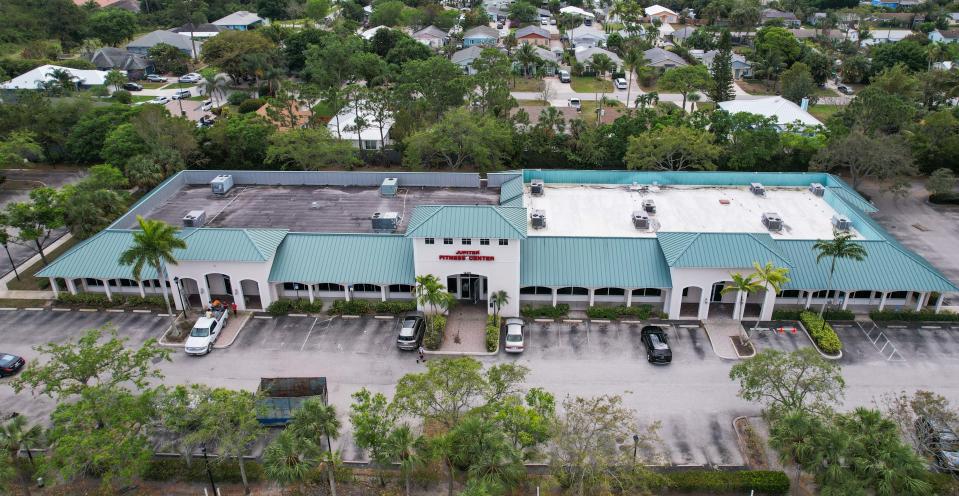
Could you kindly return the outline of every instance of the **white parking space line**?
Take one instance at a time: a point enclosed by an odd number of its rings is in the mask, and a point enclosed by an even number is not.
[[[301,353],[304,349],[318,320],[320,320],[316,317],[311,325],[307,335],[300,348]]]

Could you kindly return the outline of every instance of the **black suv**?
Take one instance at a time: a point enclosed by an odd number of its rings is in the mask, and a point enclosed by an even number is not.
[[[141,91],[143,89],[142,85],[139,84],[134,82],[127,82],[122,85],[122,89],[133,92],[137,91]]]
[[[422,315],[418,312],[409,314],[403,319],[397,339],[397,347],[402,350],[417,350],[423,339],[425,332],[425,321]]]
[[[668,337],[665,331],[659,326],[644,326],[641,332],[641,338],[647,352],[647,361],[650,363],[661,363],[666,364],[671,363],[672,353],[668,341]]]
[[[916,435],[926,453],[930,454],[934,457],[937,469],[950,472],[959,472],[959,437],[946,423],[941,420],[924,416],[920,416],[915,420]]]

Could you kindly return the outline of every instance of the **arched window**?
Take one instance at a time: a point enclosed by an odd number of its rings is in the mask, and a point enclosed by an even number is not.
[[[414,286],[405,284],[394,284],[389,286],[389,291],[393,293],[412,293],[414,290]]]
[[[344,286],[340,284],[332,283],[319,283],[314,285],[314,290],[317,291],[344,292]]]
[[[572,295],[585,296],[589,294],[588,289],[584,287],[565,287],[557,289],[557,294],[562,295]]]
[[[520,288],[520,295],[551,295],[552,291],[550,287],[534,286],[528,286]]]
[[[594,291],[594,295],[599,296],[624,296],[626,291],[622,288],[616,288],[608,287],[606,288],[599,288]]]
[[[377,292],[381,291],[380,286],[372,284],[364,284],[353,284],[353,292]]]
[[[658,288],[640,288],[632,290],[632,296],[636,296],[657,297],[662,296],[662,290]]]

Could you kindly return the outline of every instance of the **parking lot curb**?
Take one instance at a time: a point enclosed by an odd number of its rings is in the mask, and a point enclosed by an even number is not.
[[[554,319],[536,318],[538,319],[534,319],[533,318],[534,322],[543,323],[551,323],[556,321]]]
[[[44,309],[45,308],[37,307],[29,307],[24,309],[24,310],[29,311],[43,311]]]
[[[307,317],[310,315],[303,313],[292,313],[287,315],[290,317]]]
[[[59,308],[55,307],[50,309],[52,310],[50,311],[59,312],[69,312],[73,310],[70,308]]]
[[[620,322],[624,324],[640,324],[643,322],[639,320],[624,320]]]
[[[123,313],[126,311],[122,309],[106,309],[105,311],[108,313]]]
[[[79,312],[97,312],[98,310],[99,309],[94,309],[83,308],[76,310]]]
[[[253,315],[252,318],[257,319],[273,319],[273,317],[268,315]]]
[[[803,330],[803,331],[813,346],[816,351],[825,358],[831,360],[840,360],[843,356],[842,350],[839,351],[838,355],[830,355],[823,352],[818,346],[818,345],[812,337],[801,321],[796,321],[797,327]]]
[[[565,319],[561,322],[575,324],[581,323],[584,321],[580,319]]]
[[[362,317],[358,315],[341,315],[339,316],[341,319],[348,320],[354,320],[359,319]]]
[[[607,319],[591,319],[590,321],[591,323],[606,324],[610,323],[611,321]]]
[[[718,352],[714,343],[714,338],[711,336],[707,326],[703,325],[704,326],[679,326],[685,328],[695,327],[696,328],[702,328],[704,332],[705,332],[710,343],[710,347],[716,356],[722,359],[731,360],[741,360],[737,353],[735,356],[724,356]],[[723,335],[723,337],[729,337],[727,336]],[[734,350],[735,352],[735,346],[733,346]]]
[[[376,319],[383,320],[393,320],[395,317],[391,315],[376,315],[372,318]]]
[[[477,352],[455,351],[439,351],[441,350],[431,351],[427,350],[423,352],[425,355],[448,356],[494,356],[499,353],[498,349],[494,352]]]
[[[150,310],[139,310],[135,309],[131,311],[134,313],[147,314],[154,313]]]
[[[14,311],[18,310],[18,308],[8,307],[2,307],[4,308],[0,308],[0,311]]]

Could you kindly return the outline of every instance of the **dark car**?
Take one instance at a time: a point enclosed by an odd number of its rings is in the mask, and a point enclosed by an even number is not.
[[[140,84],[132,82],[128,82],[128,83],[123,84],[122,88],[125,90],[130,91],[140,91],[144,88]]]
[[[840,92],[846,95],[851,95],[855,92],[849,87],[844,85],[839,85],[837,88],[839,92]]]
[[[418,349],[423,339],[425,332],[425,321],[422,315],[418,313],[409,314],[403,319],[397,339],[397,347],[402,350],[414,350]]]
[[[916,434],[926,454],[931,455],[938,470],[948,472],[959,472],[959,436],[942,420],[920,415],[915,422]]]
[[[668,341],[668,337],[665,331],[659,326],[645,326],[641,332],[641,339],[647,351],[647,361],[651,363],[670,363],[672,358],[672,353]]]
[[[25,364],[25,360],[21,357],[10,354],[0,354],[0,377],[10,376],[14,374],[22,368]]]

